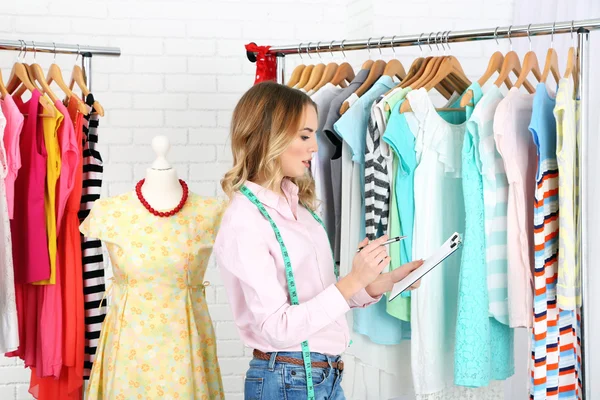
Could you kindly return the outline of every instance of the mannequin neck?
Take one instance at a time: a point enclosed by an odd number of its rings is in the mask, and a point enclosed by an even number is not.
[[[181,200],[183,194],[183,190],[178,178],[176,169],[158,170],[150,168],[147,171],[144,183],[141,189],[143,196],[150,205],[155,209],[161,211],[170,210],[176,207]]]

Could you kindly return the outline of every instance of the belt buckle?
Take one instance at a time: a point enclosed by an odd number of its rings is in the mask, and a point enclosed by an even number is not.
[[[337,363],[337,368],[340,372],[344,370],[344,362],[341,360],[340,359]]]

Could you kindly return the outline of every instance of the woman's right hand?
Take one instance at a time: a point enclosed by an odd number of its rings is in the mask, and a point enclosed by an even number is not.
[[[339,281],[337,285],[343,296],[348,300],[356,293],[370,284],[378,278],[381,273],[390,263],[390,258],[387,253],[387,249],[381,244],[388,240],[388,236],[385,235],[369,243],[366,237],[358,246],[363,249],[355,255],[350,273]]]

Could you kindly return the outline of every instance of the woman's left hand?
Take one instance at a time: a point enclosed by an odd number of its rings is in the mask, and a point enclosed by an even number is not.
[[[423,264],[423,260],[418,260],[403,265],[393,271],[381,274],[375,281],[368,285],[365,289],[371,297],[376,298],[389,291],[392,290],[394,284],[405,278],[408,274],[419,267]],[[412,285],[409,290],[417,289],[420,285],[420,280]]]

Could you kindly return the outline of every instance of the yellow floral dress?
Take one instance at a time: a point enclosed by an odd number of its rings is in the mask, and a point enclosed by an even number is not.
[[[113,267],[114,276],[111,288],[111,304],[103,326],[86,396],[88,400],[101,399],[133,400],[138,399],[223,399],[224,395],[216,351],[216,340],[204,293],[203,279],[226,202],[213,198],[205,198],[191,193],[183,209],[176,215],[167,218],[151,215],[132,192],[127,194],[96,201],[89,215],[79,228],[85,236],[101,239],[108,249]]]

